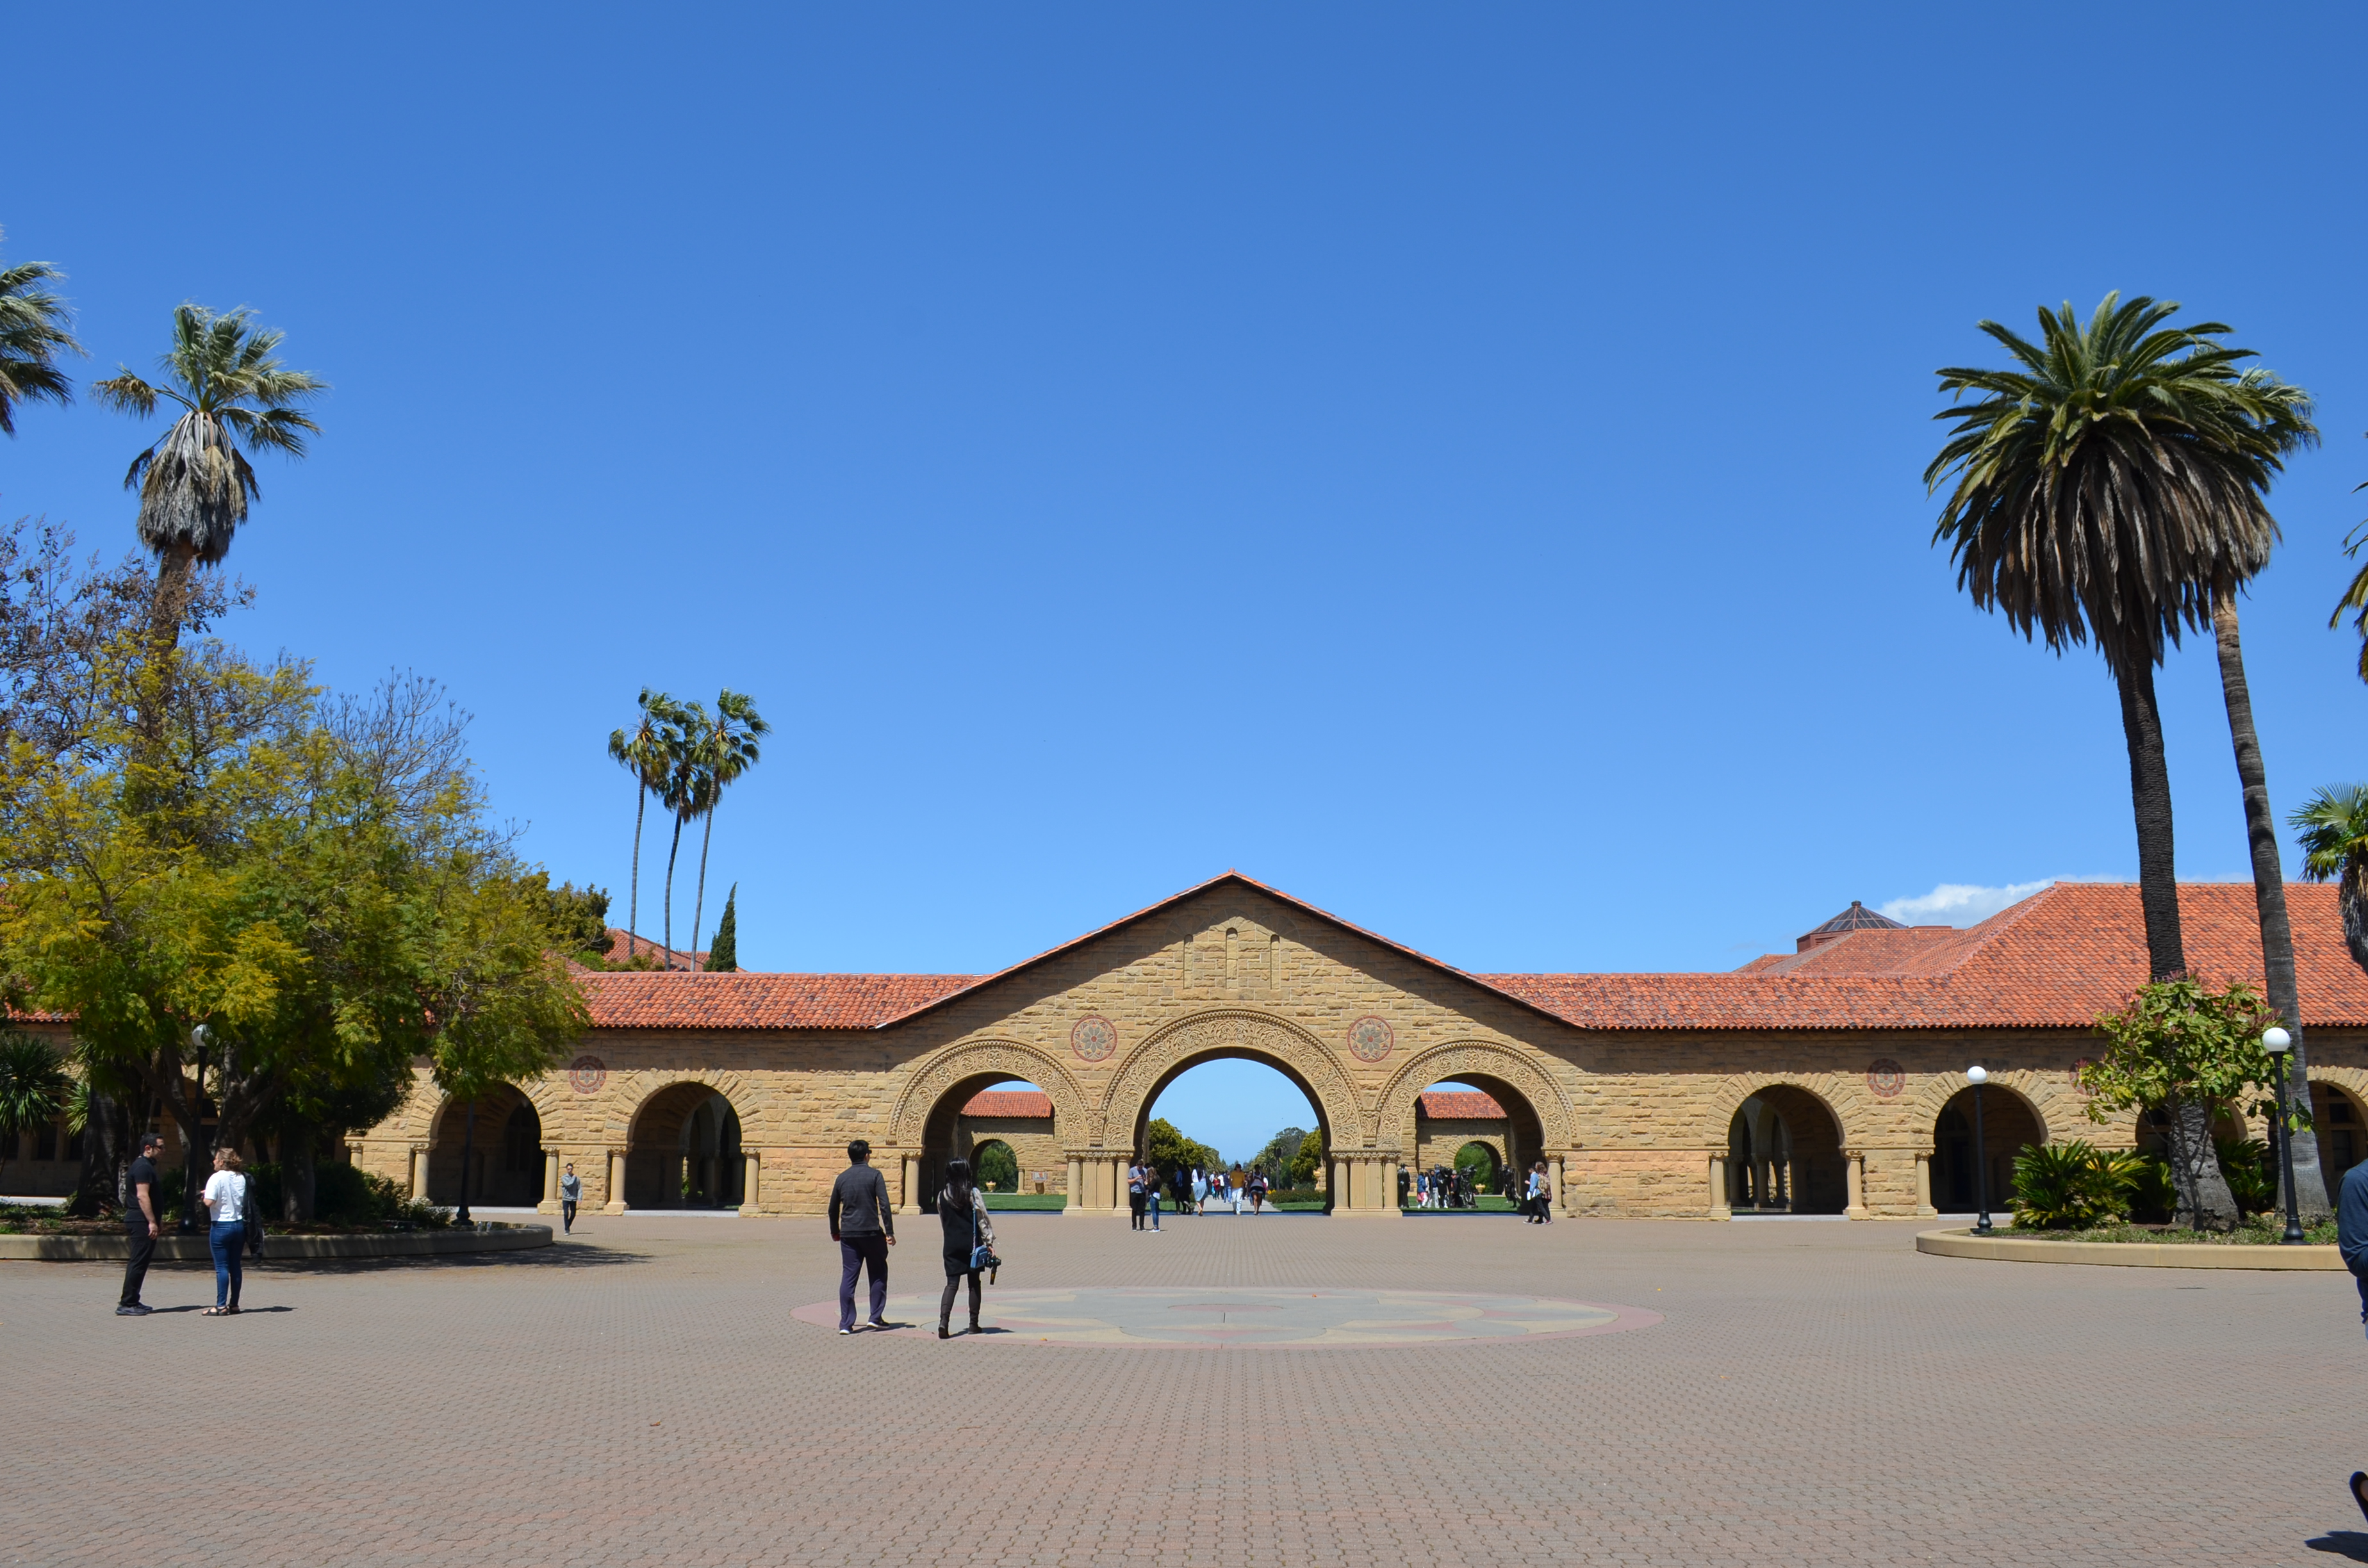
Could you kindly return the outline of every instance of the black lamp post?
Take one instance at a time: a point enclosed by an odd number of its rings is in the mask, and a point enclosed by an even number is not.
[[[2280,1244],[2304,1244],[2305,1238],[2299,1221],[2297,1196],[2295,1192],[2292,1147],[2293,1133],[2287,1115],[2287,1081],[2290,1062],[2291,1035],[2282,1028],[2271,1027],[2262,1036],[2262,1044],[2276,1063],[2276,1139],[2281,1159],[2281,1171],[2285,1199],[2286,1224]]]
[[[190,1029],[196,1075],[195,1112],[185,1142],[185,1175],[183,1205],[176,1233],[185,1236],[196,1233],[195,1215],[199,1207],[199,1196],[205,1183],[200,1163],[205,1159],[203,1124],[205,1054],[211,1037],[208,1027],[200,1023]]]
[[[1987,1187],[1987,1166],[1981,1089],[1987,1077],[1987,1070],[1978,1063],[1968,1068],[1966,1075],[1973,1088],[1975,1133],[1973,1156],[1975,1166],[1978,1214],[1975,1233],[1987,1235],[1993,1232]]]

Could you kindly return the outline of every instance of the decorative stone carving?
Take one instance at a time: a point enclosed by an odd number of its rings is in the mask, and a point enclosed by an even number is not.
[[[1065,1069],[1053,1055],[1014,1040],[990,1040],[967,1042],[944,1049],[929,1058],[921,1072],[909,1080],[899,1096],[891,1123],[895,1144],[917,1150],[923,1142],[927,1121],[943,1096],[964,1080],[995,1073],[1035,1084],[1053,1101],[1055,1135],[1065,1141],[1076,1137],[1087,1121],[1087,1101]]]
[[[1419,1051],[1397,1070],[1378,1102],[1381,1137],[1396,1139],[1402,1150],[1412,1153],[1416,1099],[1432,1083],[1469,1077],[1498,1080],[1520,1094],[1537,1117],[1546,1147],[1563,1151],[1576,1146],[1575,1121],[1569,1104],[1559,1088],[1521,1051],[1484,1041],[1453,1041]]]
[[[1159,1030],[1127,1056],[1113,1077],[1103,1103],[1104,1137],[1129,1141],[1147,1100],[1176,1072],[1196,1061],[1233,1055],[1266,1060],[1293,1076],[1315,1098],[1327,1125],[1335,1152],[1369,1143],[1372,1135],[1358,1093],[1331,1049],[1301,1028],[1266,1013],[1224,1007],[1189,1017]]]
[[[1349,1027],[1348,1039],[1350,1052],[1360,1060],[1368,1062],[1380,1062],[1390,1054],[1395,1043],[1394,1030],[1387,1021],[1376,1016],[1367,1016],[1358,1019]]]
[[[1117,1031],[1108,1019],[1096,1015],[1088,1015],[1078,1019],[1071,1030],[1071,1045],[1073,1051],[1081,1061],[1097,1062],[1106,1060],[1113,1053],[1117,1041]]]

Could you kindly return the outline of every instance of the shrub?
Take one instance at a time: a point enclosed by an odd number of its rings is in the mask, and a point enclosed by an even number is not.
[[[2276,1207],[2279,1182],[2267,1143],[2257,1139],[2223,1139],[2214,1141],[2215,1154],[2241,1217],[2266,1211]]]
[[[2173,1218],[2177,1206],[2176,1190],[2169,1165],[2157,1154],[2141,1153],[2130,1155],[2133,1181],[2129,1197],[2131,1220],[2146,1223],[2167,1223]]]
[[[315,1169],[315,1213],[319,1223],[360,1226],[399,1223],[441,1228],[450,1222],[450,1211],[408,1197],[394,1182],[346,1163],[322,1163]]]
[[[2125,1215],[2135,1177],[2135,1154],[2103,1151],[2075,1139],[2060,1143],[2026,1146],[2016,1157],[2011,1204],[2018,1226],[2040,1229],[2086,1229],[2120,1221]]]

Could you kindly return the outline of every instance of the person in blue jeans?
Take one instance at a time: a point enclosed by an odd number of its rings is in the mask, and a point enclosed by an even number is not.
[[[243,1284],[243,1256],[248,1241],[250,1205],[250,1181],[243,1173],[243,1159],[234,1149],[218,1149],[213,1155],[214,1172],[204,1187],[201,1198],[211,1215],[209,1244],[215,1269],[218,1302],[203,1315],[236,1315],[239,1312],[239,1299]]]
[[[2338,1202],[2338,1243],[2342,1261],[2354,1277],[2362,1300],[2362,1319],[2368,1325],[2368,1164],[2351,1166],[2341,1182]],[[2368,1471],[2355,1471],[2350,1478],[2350,1489],[2364,1517],[2368,1516]]]

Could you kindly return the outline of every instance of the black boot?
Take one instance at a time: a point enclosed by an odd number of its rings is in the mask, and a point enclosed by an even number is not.
[[[938,1327],[938,1336],[941,1341],[951,1338],[948,1323],[942,1320]]]

